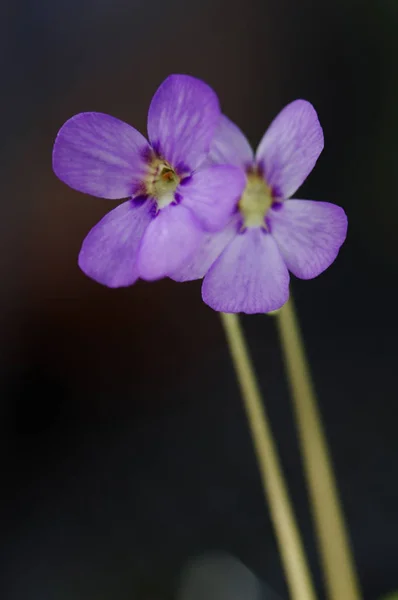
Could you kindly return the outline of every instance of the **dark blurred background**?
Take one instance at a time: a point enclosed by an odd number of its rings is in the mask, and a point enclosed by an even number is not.
[[[297,196],[334,202],[344,207],[350,219],[349,237],[334,265],[315,281],[292,283],[350,530],[365,600],[372,600],[398,586],[397,286],[398,167],[398,5],[396,0],[200,0],[154,0],[3,0],[0,23],[2,132],[0,141],[2,217],[0,221],[1,327],[1,508],[2,600],[171,600],[179,573],[188,559],[204,551],[225,550],[238,557],[285,599],[287,590],[268,513],[265,506],[245,418],[219,319],[200,299],[200,283],[176,284],[168,280],[111,291],[89,280],[78,269],[76,259],[84,235],[115,203],[76,193],[57,180],[51,169],[52,141],[63,122],[77,112],[91,110],[111,113],[145,132],[147,107],[156,88],[169,73],[188,73],[207,80],[219,94],[223,108],[256,145],[270,121],[285,104],[301,96],[315,105],[324,129],[326,146],[317,166]],[[286,382],[273,317],[257,316],[243,319],[320,593],[324,597]]]

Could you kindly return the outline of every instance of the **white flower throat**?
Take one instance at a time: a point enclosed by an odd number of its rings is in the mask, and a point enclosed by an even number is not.
[[[150,164],[148,174],[145,183],[145,193],[156,200],[158,209],[164,208],[170,204],[175,200],[175,192],[180,182],[180,178],[170,164],[162,159],[154,158]]]
[[[246,187],[238,203],[238,207],[243,219],[243,227],[248,228],[261,227],[266,229],[265,217],[273,202],[273,198],[271,190],[262,176],[257,172],[248,172]]]

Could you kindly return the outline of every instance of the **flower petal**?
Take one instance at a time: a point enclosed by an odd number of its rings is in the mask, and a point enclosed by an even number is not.
[[[292,199],[285,202],[279,210],[270,210],[268,215],[271,232],[289,270],[296,276],[302,279],[310,279],[316,277],[333,263],[346,237],[347,231],[347,218],[343,209],[336,205],[325,202]]]
[[[220,117],[220,111],[218,99],[214,91],[206,84],[200,80],[186,75],[171,75],[160,86],[153,97],[148,114],[148,137],[155,150],[175,167],[188,167],[188,171],[195,169],[203,159],[208,150]]]
[[[222,114],[210,148],[209,158],[216,164],[229,164],[245,169],[253,163],[254,159],[254,153],[246,137],[237,125],[236,125],[224,115]]]
[[[315,110],[311,104],[304,100],[296,100],[285,107],[274,120],[264,135],[256,153],[256,159],[263,169],[265,178],[275,194],[283,198],[288,198],[300,187],[313,168],[324,146],[323,132]]]
[[[221,230],[227,224],[236,208],[237,204],[246,184],[246,175],[242,169],[235,167],[223,165],[216,165],[196,171],[191,177],[185,179],[186,183],[179,186],[177,193],[181,195],[183,204],[193,212],[204,230],[213,232]]]
[[[243,312],[249,314],[264,313],[279,309],[287,300],[289,295],[289,274],[274,240],[271,235],[258,228],[251,228],[236,236],[213,265],[205,277],[202,286],[202,299],[214,310],[231,313]]]
[[[188,260],[200,244],[202,233],[200,228],[191,212],[182,205],[175,206],[170,205],[160,211],[150,224],[145,233],[139,253],[138,262],[138,269],[141,278],[151,281],[167,276],[180,267],[182,263]]]
[[[53,168],[55,173],[64,183],[81,192],[108,199],[119,199],[131,196],[136,192],[145,174],[147,168],[144,158],[149,149],[148,142],[139,132],[129,125],[109,115],[91,112],[77,114],[66,122],[59,131],[53,148]]]
[[[219,232],[215,233],[203,233],[200,245],[191,258],[186,262],[177,270],[170,275],[173,280],[181,282],[202,279],[206,274],[212,265],[235,235],[238,229],[238,223],[239,217],[233,217],[225,228]]]
[[[89,233],[83,243],[79,256],[78,263],[83,272],[96,281],[111,288],[124,287],[133,284],[139,277],[137,267],[137,254],[142,237],[151,220],[151,202],[147,201],[139,206],[133,199],[123,203],[106,215]]]

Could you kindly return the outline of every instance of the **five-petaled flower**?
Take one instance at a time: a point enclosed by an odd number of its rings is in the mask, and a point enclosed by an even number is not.
[[[246,187],[237,204],[235,214],[222,232],[203,236],[201,247],[189,261],[171,275],[174,280],[183,281],[203,278],[202,297],[207,304],[217,311],[255,313],[270,312],[279,308],[287,301],[289,294],[289,271],[302,280],[314,278],[331,265],[346,237],[347,219],[343,209],[331,203],[317,201],[290,199],[312,170],[323,148],[323,132],[313,106],[305,100],[296,100],[284,108],[274,120],[262,138],[255,155],[244,134],[226,116],[222,117],[211,147],[210,158],[214,163],[226,163],[240,167],[246,175]]]
[[[56,174],[62,181],[78,191],[109,199],[130,198],[108,214],[89,232],[83,243],[79,256],[79,266],[88,276],[109,287],[131,286],[138,278],[153,280],[169,275],[194,253],[201,241],[202,231],[219,231],[227,224],[245,185],[244,173],[234,166],[216,165],[200,168],[207,154],[221,115],[217,97],[213,90],[202,81],[186,75],[172,75],[163,82],[153,97],[148,114],[148,135],[150,144],[136,129],[111,116],[92,112],[78,114],[66,122],[58,133],[53,149],[53,167]]]

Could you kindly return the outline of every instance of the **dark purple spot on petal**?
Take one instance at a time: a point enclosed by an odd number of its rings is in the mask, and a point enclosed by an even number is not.
[[[236,203],[233,208],[232,213],[233,214],[237,214],[239,211],[239,202],[240,198],[237,198]]]
[[[188,184],[192,179],[192,176],[186,176],[181,179],[180,184],[181,185],[183,186]]]
[[[173,200],[172,204],[176,205],[180,204],[183,198],[181,194],[177,192],[175,192],[174,195],[174,202]]]
[[[141,155],[142,159],[148,164],[152,161],[154,157],[154,153],[153,149],[149,146],[148,146],[143,149],[142,148]]]
[[[136,196],[131,200],[134,205],[135,206],[137,207],[142,205],[148,198],[148,196],[144,194]]]
[[[277,201],[279,200],[274,200],[271,206],[272,209],[276,211],[279,211],[283,206],[283,202]]]
[[[185,174],[191,173],[192,171],[189,166],[182,162],[180,162],[176,165],[175,166],[175,170],[176,172],[180,177],[184,175]]]
[[[152,145],[153,150],[157,156],[161,157],[161,148],[160,143],[159,141],[155,141]]]
[[[238,219],[236,222],[236,229],[238,234],[242,234],[248,229],[244,226],[244,222],[243,219]]]
[[[272,195],[276,202],[281,202],[279,201],[283,200],[283,196],[280,190],[277,186],[274,186],[271,191]]]
[[[159,210],[157,206],[156,202],[153,202],[150,207],[149,212],[151,217],[154,218],[158,215],[160,211]]]

